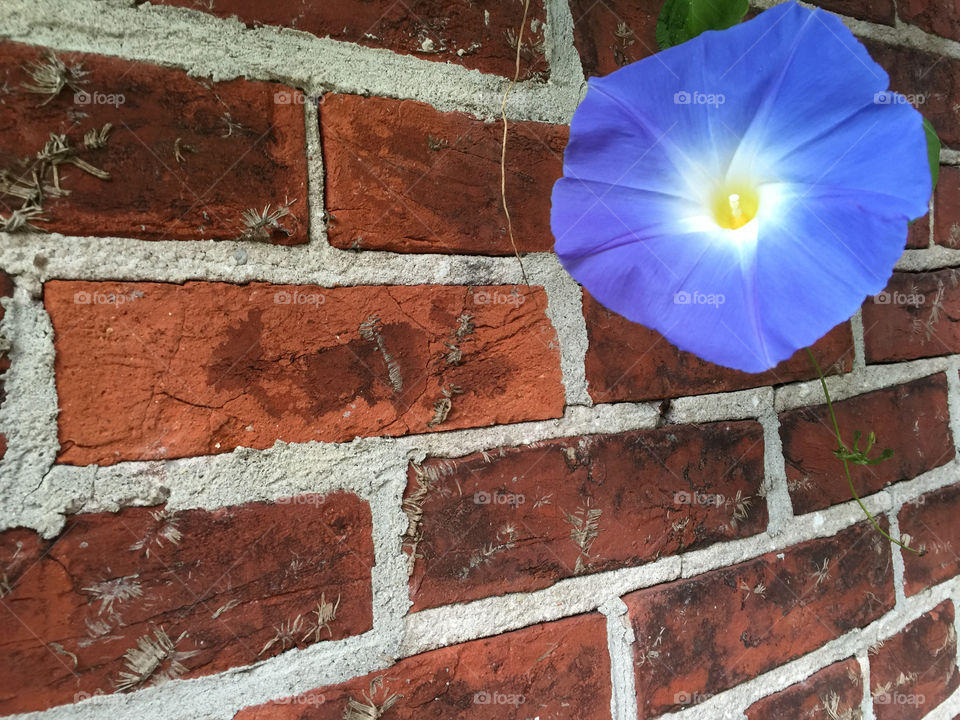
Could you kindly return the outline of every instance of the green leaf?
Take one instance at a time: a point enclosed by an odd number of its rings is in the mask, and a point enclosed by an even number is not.
[[[924,118],[924,129],[926,133],[928,155],[928,159],[930,166],[932,181],[932,188],[935,188],[938,181],[939,171],[939,160],[941,144],[938,137],[937,133],[928,119]]]
[[[656,40],[661,51],[691,39],[707,30],[720,30],[728,28],[738,23],[742,20],[749,8],[749,0],[666,0],[659,15],[656,27]]]

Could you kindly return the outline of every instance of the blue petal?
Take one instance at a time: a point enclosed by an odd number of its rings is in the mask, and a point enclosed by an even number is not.
[[[719,364],[751,372],[764,371],[814,341],[854,313],[865,297],[883,288],[904,245],[907,220],[925,214],[931,187],[921,116],[898,99],[878,104],[876,98],[887,89],[888,77],[850,32],[832,15],[786,3],[728,31],[704,33],[693,40],[592,81],[572,123],[562,179],[555,185],[551,220],[560,261],[602,304],[628,318],[657,330],[682,349]],[[764,198],[757,219],[739,232],[723,230],[710,220],[705,197],[726,178],[745,176],[759,184]]]

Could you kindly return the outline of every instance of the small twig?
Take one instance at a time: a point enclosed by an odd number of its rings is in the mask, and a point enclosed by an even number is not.
[[[529,8],[529,0],[524,0],[524,12],[516,45],[515,68],[515,74],[504,94],[501,105],[501,116],[503,124],[503,129],[501,155],[501,197],[502,205],[506,219],[509,237],[516,257],[519,263],[524,284],[529,287],[529,282],[526,275],[514,236],[511,217],[508,208],[506,197],[506,154],[508,127],[508,121],[506,113],[506,106],[508,97],[519,79],[520,71],[521,49],[522,39]]]

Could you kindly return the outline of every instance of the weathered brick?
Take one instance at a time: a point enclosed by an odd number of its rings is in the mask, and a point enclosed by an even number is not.
[[[276,442],[347,441],[361,435],[398,435],[556,417],[562,414],[564,401],[555,332],[545,315],[546,297],[541,287],[512,292],[510,287],[392,286],[326,288],[261,284],[239,285],[198,282],[184,284],[56,282],[47,283],[43,297],[55,331],[57,389],[60,397],[60,463],[109,464],[122,460],[165,458],[226,452],[238,446],[265,448]]]
[[[32,84],[28,64],[50,62],[42,48],[3,43],[0,47],[0,77],[5,77],[8,90],[0,107],[0,168],[10,171],[12,179],[31,178],[35,154],[41,151],[54,133],[65,134],[72,146],[83,145],[85,133],[113,125],[104,148],[81,150],[78,157],[111,176],[102,180],[70,163],[59,165],[60,183],[69,194],[58,198],[48,192],[42,208],[47,222],[33,221],[35,227],[64,234],[131,237],[152,240],[234,239],[247,231],[242,215],[249,209],[277,208],[290,201],[290,214],[279,221],[284,229],[265,230],[256,240],[284,244],[304,243],[308,239],[305,138],[301,93],[278,84],[240,80],[214,84],[191,78],[181,71],[116,58],[77,53],[58,53],[57,57],[69,67],[80,66],[86,74],[54,97],[28,92],[24,86]],[[14,209],[21,207],[22,199],[0,193],[0,202]],[[52,172],[48,172],[45,183],[53,184]]]
[[[956,40],[960,40],[960,9],[953,3],[931,0],[899,0],[897,9],[901,20],[935,34]]]
[[[828,538],[814,540],[746,562],[664,585],[641,590],[624,597],[635,635],[634,660],[637,696],[641,717],[652,717],[693,704],[798,657],[856,628],[865,626],[894,607],[894,590],[889,543],[866,522]]]
[[[441,113],[423,102],[342,95],[326,95],[320,115],[324,147],[326,207],[330,216],[328,235],[332,245],[343,248],[498,255],[513,254],[500,196],[501,123],[488,123],[459,112]],[[517,248],[522,252],[549,251],[554,243],[550,228],[550,197],[553,185],[562,173],[562,155],[569,129],[565,126],[516,121],[508,126],[506,191]]]
[[[574,23],[574,43],[579,53],[585,76],[606,75],[625,65],[658,52],[655,33],[657,20],[662,4],[651,0],[641,0],[637,2],[627,2],[623,0],[604,0],[598,3],[591,0],[571,0],[570,5]]]
[[[926,272],[895,272],[883,293],[867,299],[862,308],[866,363],[883,363],[952,354],[960,351],[960,268],[948,268],[942,270]]]
[[[814,4],[826,10],[839,14],[893,26],[895,21],[895,8],[893,0],[818,0]]]
[[[772,384],[815,378],[816,374],[804,350],[765,373],[751,374],[720,367],[678,349],[657,332],[630,321],[608,310],[584,291],[583,305],[589,341],[585,364],[590,394],[594,402],[638,401],[730,391]],[[819,365],[829,374],[848,371],[852,368],[853,344],[849,323],[843,323],[832,330],[813,346]]]
[[[952,248],[960,247],[960,168],[952,166],[941,166],[938,183],[935,190],[934,237],[936,244]]]
[[[874,465],[850,464],[850,473],[858,495],[873,493],[892,483],[910,479],[953,460],[955,450],[949,426],[946,377],[941,373],[901,385],[880,390],[834,403],[834,409],[841,432],[848,447],[853,447],[853,433],[858,430],[863,434],[858,447],[865,448],[870,431],[876,433],[877,443],[869,457],[876,457],[885,447],[895,450],[892,458]],[[852,499],[841,462],[834,454],[837,444],[827,405],[790,410],[780,415],[780,435],[782,439],[788,486],[795,514],[806,513]]]
[[[1,407],[6,397],[4,378],[5,373],[10,369],[10,363],[5,346],[6,343],[12,343],[13,338],[5,337],[0,334],[0,405]],[[0,269],[0,298],[11,297],[14,289],[12,278]],[[6,454],[7,442],[5,435],[0,432],[0,460]],[[5,315],[5,309],[0,302],[0,321],[2,321]]]
[[[109,513],[71,516],[59,538],[44,542],[31,532],[16,529],[0,535],[0,559],[6,584],[3,603],[7,611],[0,658],[0,713],[45,709],[91,695],[144,687],[171,677],[195,677],[249,664],[295,647],[358,634],[372,627],[371,567],[374,563],[369,506],[351,494],[300,495],[275,504],[254,503],[212,511],[196,510],[168,513],[162,509],[138,508]],[[176,650],[167,646],[157,653],[164,659],[157,667],[132,669],[131,648],[155,645],[159,638],[167,638]],[[322,602],[324,610],[322,621],[315,612]]]
[[[931,230],[931,219],[929,213],[911,224],[908,229],[906,248],[911,249],[927,248],[930,244]]]
[[[399,720],[417,720],[461,718],[484,720],[539,717],[543,720],[598,720],[610,718],[610,670],[605,621],[598,613],[556,621],[437,650],[404,659],[388,669],[333,686],[321,687],[295,698],[244,709],[235,716],[235,720],[332,720],[346,717],[350,701],[370,709],[365,715],[358,711],[349,717],[381,717],[377,714],[389,697],[396,697],[384,717]]]
[[[960,106],[956,102],[960,88],[960,61],[941,55],[904,47],[894,46],[861,38],[871,56],[889,73],[891,89],[908,96],[919,110],[933,125],[942,141],[950,147],[960,144]]]
[[[857,660],[852,658],[824,668],[803,681],[756,702],[746,710],[747,720],[782,720],[788,718],[808,720],[837,720],[841,718],[852,720],[859,717],[859,709],[863,695],[861,669]]]
[[[518,448],[501,448],[457,459],[433,459],[411,469],[405,504],[414,520],[421,514],[422,518],[408,533],[406,546],[416,559],[410,583],[414,610],[472,600],[486,596],[544,588],[564,577],[637,565],[671,554],[730,538],[749,536],[766,528],[767,513],[763,497],[763,431],[757,422],[732,422],[556,439]]]
[[[360,2],[345,0],[305,3],[300,0],[218,0],[216,5],[202,5],[203,10],[224,18],[235,16],[249,26],[270,25],[288,27],[316,35],[417,56],[422,59],[453,63],[484,72],[514,77],[516,44],[524,9],[523,3],[506,0],[455,1],[433,0],[407,0],[403,2],[388,0],[367,0]],[[530,0],[527,24],[523,32],[521,50],[521,80],[535,77],[546,78],[549,69],[544,54],[544,28],[546,16],[543,0]],[[157,4],[172,5],[197,9],[195,0],[158,0]]]
[[[905,569],[904,587],[907,596],[913,595],[926,588],[960,574],[960,558],[957,551],[960,547],[960,525],[956,522],[960,514],[960,485],[954,485],[921,496],[913,502],[905,504],[899,513],[899,525],[901,533],[909,536],[909,546],[925,551],[923,555],[907,552],[903,553]]]
[[[956,662],[956,633],[954,627],[954,606],[948,599],[910,624],[903,631],[870,650],[870,675],[874,714],[878,720],[914,720],[925,716],[951,694],[960,684]]]

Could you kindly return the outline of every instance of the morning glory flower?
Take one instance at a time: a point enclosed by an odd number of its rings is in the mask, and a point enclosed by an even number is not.
[[[556,252],[566,270],[609,310],[656,330],[681,349],[718,364],[750,372],[762,372],[809,345],[855,313],[867,296],[882,292],[904,248],[908,222],[925,214],[932,186],[922,116],[901,96],[888,91],[889,77],[838,18],[820,10],[808,10],[791,2],[771,8],[752,20],[723,31],[711,31],[591,82],[572,120],[562,177],[553,188],[552,221]]]

